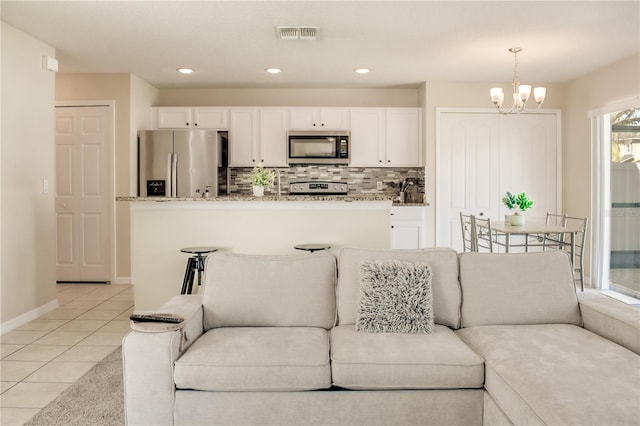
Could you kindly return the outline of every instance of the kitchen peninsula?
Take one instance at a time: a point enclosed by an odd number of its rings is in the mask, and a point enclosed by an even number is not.
[[[129,202],[131,214],[131,251],[136,309],[147,310],[156,309],[174,295],[180,293],[187,257],[180,249],[191,246],[215,246],[221,251],[250,254],[295,254],[294,244],[325,243],[331,246],[331,252],[336,253],[344,246],[382,249],[390,249],[390,215],[393,197],[387,195],[367,194],[339,196],[276,196],[254,197],[247,195],[236,195],[207,198],[117,197],[118,202]]]

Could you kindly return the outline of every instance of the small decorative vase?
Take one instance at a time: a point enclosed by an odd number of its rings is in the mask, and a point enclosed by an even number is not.
[[[253,195],[257,197],[265,196],[264,195],[264,187],[262,186],[253,186]]]
[[[515,214],[510,217],[510,222],[512,226],[523,226],[525,222],[525,218],[524,215],[520,214]]]

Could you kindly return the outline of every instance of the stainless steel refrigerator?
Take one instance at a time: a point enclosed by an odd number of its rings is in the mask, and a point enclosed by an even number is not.
[[[202,196],[208,188],[211,197],[218,195],[219,183],[219,174],[226,173],[226,158],[225,135],[213,130],[144,130],[138,132],[138,176],[139,182],[138,195],[142,197],[160,196],[169,197],[191,197]]]

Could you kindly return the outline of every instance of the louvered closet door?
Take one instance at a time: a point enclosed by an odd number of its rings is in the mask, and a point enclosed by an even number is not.
[[[110,163],[109,150],[111,133],[110,107],[56,107],[56,186],[57,248],[57,281],[110,281],[111,248],[110,239],[110,226],[111,222],[109,172]]]

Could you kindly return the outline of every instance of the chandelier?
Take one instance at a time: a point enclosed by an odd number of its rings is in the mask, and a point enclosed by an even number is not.
[[[512,83],[513,89],[513,103],[510,109],[504,111],[502,108],[504,100],[504,93],[501,87],[495,87],[490,89],[490,95],[493,103],[501,114],[508,114],[514,112],[519,113],[524,111],[528,100],[531,94],[531,85],[521,85],[518,76],[518,71],[517,54],[522,51],[522,47],[513,47],[508,50],[514,54],[514,61],[515,65],[514,70],[514,75]],[[533,90],[534,98],[537,103],[539,109],[544,101],[546,94],[546,87],[535,87]]]

